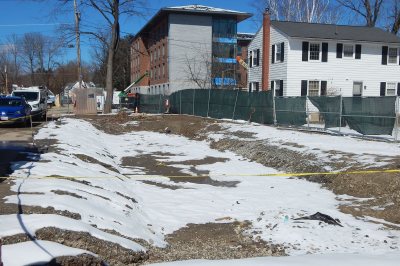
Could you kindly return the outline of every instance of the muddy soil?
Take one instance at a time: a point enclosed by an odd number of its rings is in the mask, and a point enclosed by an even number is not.
[[[277,144],[271,143],[267,141],[254,139],[252,133],[244,132],[227,133],[223,139],[211,142],[211,147],[221,151],[229,150],[251,160],[288,173],[315,172],[325,172],[326,167],[336,170],[345,168],[351,170],[365,170],[365,166],[360,165],[355,158],[358,155],[342,153],[335,151],[325,152],[328,159],[323,161],[311,154],[305,154],[291,150],[287,147],[300,147],[297,143],[290,142]],[[370,216],[383,219],[395,223],[400,223],[400,173],[381,174],[335,175],[318,175],[306,177],[300,177],[313,182],[317,182],[337,194],[345,194],[357,197],[374,198],[361,204],[359,203],[343,202],[342,210],[355,216]],[[154,115],[150,116],[140,115],[128,116],[125,112],[114,116],[92,117],[91,122],[99,129],[111,134],[121,134],[133,131],[150,131],[181,135],[196,140],[206,140],[208,134],[223,132],[218,120],[184,115]],[[392,158],[387,158],[380,156],[375,156],[376,162],[390,162],[383,169],[400,169],[400,156]],[[316,137],[324,133],[312,132]],[[127,122],[137,121],[133,126]],[[339,159],[335,155],[342,155]]]
[[[149,249],[148,254],[132,254],[133,263],[146,263],[190,259],[224,259],[274,255],[284,255],[284,248],[263,242],[258,239],[253,239],[247,230],[250,225],[231,221],[224,223],[213,223],[202,225],[189,225],[167,236],[168,247],[164,249],[155,248],[143,241],[138,241]],[[391,222],[400,223],[400,174],[376,174],[374,175],[351,175],[320,176],[307,177],[307,180],[320,183],[337,194],[346,194],[358,197],[373,198],[362,202],[344,201],[340,208],[343,212],[350,213],[356,216],[370,216],[384,219]],[[296,147],[297,143],[287,143],[278,146],[268,142],[253,139],[253,134],[246,132],[227,133],[222,140],[211,142],[211,147],[222,151],[229,150],[266,166],[275,168],[287,172],[322,172],[327,165],[333,169],[341,169],[346,166],[355,170],[364,168],[358,166],[352,154],[345,154],[340,160],[334,159],[322,162],[315,156],[296,152],[284,147],[289,146]],[[140,115],[129,116],[123,113],[113,116],[99,116],[81,117],[93,123],[98,129],[110,134],[122,134],[133,131],[151,131],[169,134],[177,134],[196,140],[206,140],[208,134],[223,132],[217,120],[189,116],[167,115],[152,116]],[[168,189],[181,189],[178,182],[185,181],[194,182],[193,179],[184,180],[179,177],[185,175],[177,168],[167,163],[160,163],[156,160],[166,154],[154,154],[150,156],[133,158],[127,157],[123,159],[124,166],[141,168],[151,175],[177,176],[171,179],[177,184],[168,186],[152,181],[144,181],[151,185],[159,186]],[[77,247],[89,249],[94,253],[102,252],[95,247],[91,236],[79,233],[64,232],[58,229],[44,228],[44,233],[37,234],[47,239]],[[209,178],[208,173],[196,170],[196,165],[219,160],[216,158],[208,158],[199,162],[193,161],[181,162],[191,166],[190,170],[195,174],[202,177],[197,182],[220,186],[233,186],[237,184],[222,184]],[[100,261],[90,256],[56,258],[53,265],[99,265]],[[77,214],[63,213],[58,212],[51,208],[28,207],[22,206],[22,213],[56,213],[76,219],[81,219]],[[4,200],[0,200],[0,214],[21,212],[21,206],[10,204],[4,204]],[[129,264],[129,260],[125,260],[116,253],[111,256],[103,255],[100,259],[111,258],[114,265]],[[0,182],[0,199],[11,194],[8,181]],[[51,140],[47,140],[41,144],[46,146],[48,150],[56,151]],[[400,168],[400,157],[392,159],[390,167]],[[81,160],[96,162],[95,158],[89,158],[82,155]],[[99,248],[103,245],[105,241],[97,241]],[[103,165],[111,170],[116,171],[112,166]],[[239,140],[231,138],[231,136],[239,137]],[[328,153],[334,157],[335,152]],[[384,161],[389,158],[378,158]],[[113,250],[121,250],[119,246]],[[75,242],[82,243],[77,246]]]
[[[179,230],[170,235],[166,235],[166,240],[169,244],[167,248],[163,249],[150,247],[149,254],[149,258],[145,264],[169,261],[197,259],[208,259],[212,260],[219,259],[235,259],[266,256],[283,256],[285,254],[281,246],[269,244],[263,241],[253,239],[252,236],[244,232],[249,228],[250,224],[245,222],[232,222],[228,223],[218,223],[196,224],[190,224],[186,227]]]

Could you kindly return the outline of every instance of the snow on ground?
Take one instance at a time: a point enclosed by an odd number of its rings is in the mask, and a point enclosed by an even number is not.
[[[334,194],[316,184],[301,180],[278,176],[271,177],[251,176],[256,174],[277,173],[277,171],[227,151],[223,152],[211,149],[206,141],[194,141],[181,136],[151,132],[133,132],[121,135],[110,135],[98,130],[88,122],[76,119],[65,119],[63,125],[57,126],[53,123],[40,130],[35,139],[56,138],[60,154],[51,153],[45,154],[40,162],[18,163],[14,165],[16,181],[11,189],[22,193],[7,197],[7,202],[54,208],[80,214],[83,219],[72,226],[73,221],[60,220],[58,227],[95,233],[89,226],[94,225],[100,229],[114,230],[124,236],[144,239],[158,246],[165,246],[164,235],[171,233],[189,223],[208,223],[224,217],[230,217],[239,221],[250,220],[254,227],[248,232],[274,244],[283,244],[290,255],[341,253],[382,254],[399,250],[400,232],[363,219],[357,219],[338,210],[339,202]],[[211,178],[217,181],[239,181],[236,187],[217,186],[187,182],[176,183],[163,176],[146,176],[146,169],[133,167],[127,168],[121,164],[121,158],[132,156],[155,155],[158,162],[179,165],[184,173],[194,174],[194,170],[209,171]],[[241,125],[241,130],[254,130],[258,137],[268,136],[274,140],[296,138],[298,132],[287,132],[268,127],[261,129],[254,125]],[[339,219],[344,227],[333,226],[309,220],[297,221],[292,218],[313,214],[318,211]],[[314,136],[309,138],[302,132],[296,140],[306,145],[306,140],[311,141],[309,147],[329,149],[341,144],[334,145],[323,136],[319,145]],[[53,223],[54,216],[42,216],[44,221],[40,224],[26,215],[25,225],[31,232]],[[83,154],[94,158],[98,161],[112,166],[123,174],[116,173],[96,163],[86,163],[78,159],[77,154]],[[201,160],[207,157],[224,158],[226,162],[204,163],[191,168],[190,160]],[[392,154],[399,146],[388,148],[385,143],[379,143],[380,148],[373,152]],[[147,180],[181,187],[174,190],[141,182]],[[74,181],[56,178],[39,178],[54,175],[63,176],[87,176]],[[7,226],[16,222],[11,220],[0,227],[0,235],[7,232]],[[359,148],[364,151],[373,144],[359,141]],[[353,147],[359,140],[339,138]],[[56,195],[55,190],[70,192],[65,195]],[[239,125],[231,125],[231,131],[239,130]],[[352,148],[342,145],[348,150]]]
[[[400,155],[400,144],[391,142],[373,141],[369,141],[347,136],[337,136],[326,134],[322,134],[306,132],[301,132],[297,130],[284,129],[253,123],[245,123],[242,121],[238,122],[234,122],[223,122],[219,124],[225,132],[219,133],[209,134],[207,138],[218,141],[223,138],[229,137],[233,139],[240,139],[242,137],[232,136],[232,133],[241,132],[253,133],[253,139],[268,141],[271,144],[294,151],[316,155],[320,159],[328,162],[334,159],[328,152],[335,152],[337,157],[340,158],[346,153],[355,154],[355,159],[362,165],[367,165],[370,167],[377,167],[386,165],[386,162],[376,162],[378,156],[387,157],[387,160]]]
[[[56,243],[48,241],[44,241],[36,240],[38,241],[24,242],[15,244],[7,245],[2,246],[2,256],[3,262],[5,266],[17,266],[24,265],[41,264],[46,263],[55,258],[61,256],[75,256],[83,254],[87,254],[94,255],[93,253],[80,249],[73,248],[69,247]]]
[[[1,215],[0,228],[3,228],[0,232],[0,238],[25,233],[35,237],[35,232],[39,229],[47,227],[56,227],[60,229],[81,232],[87,232],[99,239],[116,243],[126,248],[140,251],[145,249],[136,243],[127,239],[107,233],[80,221],[58,215],[47,214],[43,214],[21,215],[14,214],[10,215]],[[30,227],[24,227],[27,223]]]
[[[266,266],[264,265],[273,266],[282,266],[280,265],[291,266],[295,265],[320,266],[322,265],[327,266],[374,266],[378,265],[383,266],[397,266],[400,260],[400,254],[396,253],[389,253],[384,256],[368,255],[352,254],[304,255],[300,256],[278,257],[269,257],[255,258],[232,260],[217,260],[213,261],[209,260],[193,260],[152,264],[152,266]]]

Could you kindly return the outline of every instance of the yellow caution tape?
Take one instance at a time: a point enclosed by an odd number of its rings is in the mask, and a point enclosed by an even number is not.
[[[353,175],[368,174],[391,173],[400,173],[400,169],[383,169],[381,170],[370,170],[348,171],[336,171],[328,172],[292,173],[277,173],[255,174],[212,174],[211,177],[228,177],[226,176],[235,177],[282,177],[316,176],[319,175]],[[210,175],[175,175],[171,176],[159,175],[128,175],[127,178],[152,178],[156,177],[177,178],[203,178],[210,177]],[[100,178],[110,178],[110,176],[89,177],[67,176],[35,176],[32,178],[51,179],[55,179],[59,178],[64,179],[77,179]],[[11,177],[0,177],[0,178],[7,179],[28,178],[26,177]]]

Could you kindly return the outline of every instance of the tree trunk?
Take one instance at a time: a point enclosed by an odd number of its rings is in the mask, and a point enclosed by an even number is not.
[[[111,113],[112,104],[113,90],[113,68],[114,54],[114,50],[112,45],[110,45],[108,49],[107,69],[106,76],[106,91],[107,93],[104,108],[104,113]],[[114,27],[113,28],[113,39],[115,38]]]

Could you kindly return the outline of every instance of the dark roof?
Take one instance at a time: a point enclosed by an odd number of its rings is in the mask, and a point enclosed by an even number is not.
[[[376,27],[356,26],[310,23],[294,22],[278,21],[272,21],[271,23],[273,27],[291,37],[322,39],[342,40],[361,41],[375,42],[392,43],[400,43],[400,38],[393,34]]]
[[[187,6],[171,7],[166,7],[162,8],[142,27],[136,35],[138,36],[146,29],[147,29],[157,22],[159,19],[168,14],[173,13],[190,14],[195,15],[222,16],[234,18],[239,22],[240,22],[252,16],[254,14],[249,13],[211,7],[199,5],[191,5]]]

